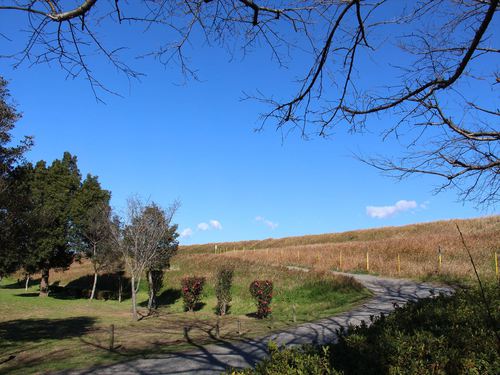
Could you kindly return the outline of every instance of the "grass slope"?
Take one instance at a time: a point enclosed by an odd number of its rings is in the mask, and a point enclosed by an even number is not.
[[[443,221],[395,227],[353,231],[338,233],[276,239],[269,239],[261,241],[246,241],[217,244],[217,250],[225,257],[236,258],[263,264],[288,265],[303,266],[320,270],[341,270],[351,272],[367,272],[366,258],[368,253],[368,272],[387,276],[445,280],[468,279],[473,278],[473,272],[469,258],[460,239],[456,226],[458,224],[482,276],[491,279],[495,277],[495,250],[500,254],[500,216],[492,216],[478,219]],[[215,244],[184,246],[180,250],[186,254],[202,253],[214,253]],[[441,248],[441,266],[439,266],[438,252]]]

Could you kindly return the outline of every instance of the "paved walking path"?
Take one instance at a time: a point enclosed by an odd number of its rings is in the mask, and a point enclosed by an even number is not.
[[[286,331],[275,333],[259,339],[251,339],[235,342],[224,342],[203,346],[191,351],[171,354],[152,359],[140,359],[105,367],[74,373],[78,374],[182,374],[219,374],[229,367],[241,368],[252,366],[266,356],[267,343],[272,339],[280,344],[295,345],[310,343],[325,343],[334,341],[336,337],[335,331],[341,327],[345,327],[350,324],[357,325],[363,320],[369,322],[371,315],[377,316],[382,313],[390,313],[394,308],[394,304],[402,305],[408,301],[428,297],[434,294],[445,293],[450,293],[451,289],[424,283],[418,283],[410,280],[385,278],[368,275],[361,275],[343,274],[355,278],[371,291],[375,295],[370,300],[350,311],[332,317],[309,323],[302,324]]]

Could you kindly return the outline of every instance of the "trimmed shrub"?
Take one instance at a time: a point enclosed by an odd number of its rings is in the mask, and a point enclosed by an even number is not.
[[[184,303],[184,307],[186,311],[194,311],[195,307],[200,302],[204,284],[206,279],[203,277],[191,276],[193,277],[184,277],[181,281],[183,299]]]
[[[500,287],[492,283],[485,288],[486,297],[489,302],[489,314],[483,301],[479,289],[459,290],[452,296],[439,296],[408,303],[403,307],[399,307],[389,315],[371,318],[371,326],[364,322],[358,326],[351,326],[338,332],[338,343],[316,347],[306,346],[297,348],[277,350],[276,345],[270,347],[270,356],[252,369],[231,372],[235,375],[322,374],[371,375],[386,374],[411,375],[444,375],[451,374],[496,375],[500,366],[500,356],[498,330],[500,319]]]
[[[284,374],[291,375],[336,375],[340,373],[330,368],[329,359],[329,351],[328,347],[319,348],[309,345],[293,348],[280,348],[273,342],[269,342],[268,347],[269,353],[269,357],[256,365],[255,369],[234,370],[229,372],[232,375],[249,375],[253,374],[264,375],[280,375]]]
[[[232,300],[231,289],[233,279],[234,271],[234,267],[224,266],[218,270],[216,278],[217,278],[217,283],[215,289],[217,300],[216,313],[221,316],[225,315],[228,311],[229,305]]]
[[[271,304],[273,292],[273,282],[269,280],[254,280],[250,285],[250,292],[252,296],[256,299],[257,305],[257,317],[260,319],[268,317],[271,314],[272,310],[270,306]]]

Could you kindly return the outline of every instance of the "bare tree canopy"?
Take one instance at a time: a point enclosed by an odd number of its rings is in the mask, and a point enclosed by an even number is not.
[[[405,155],[388,153],[382,157],[359,156],[364,161],[398,178],[418,173],[440,176],[443,182],[440,188],[456,187],[463,199],[486,205],[498,203],[500,183],[498,86],[500,82],[498,59],[500,49],[498,36],[500,0],[280,0],[147,0],[128,2],[121,0],[38,1],[0,0],[0,11],[25,13],[27,21],[18,29],[29,30],[23,50],[9,54],[17,67],[23,64],[56,63],[71,77],[85,76],[97,97],[111,88],[101,82],[92,64],[97,52],[128,78],[137,78],[141,75],[122,59],[123,48],[128,44],[110,46],[98,37],[98,31],[116,27],[141,27],[147,30],[164,30],[165,37],[151,51],[137,51],[137,55],[154,57],[162,64],[178,64],[185,75],[195,76],[195,70],[187,62],[192,42],[223,46],[234,52],[234,45],[240,46],[243,56],[255,48],[267,48],[278,66],[283,67],[298,57],[309,61],[292,92],[258,93],[246,96],[265,104],[262,126],[269,122],[285,133],[297,128],[303,136],[331,136],[337,128],[358,131],[368,130],[379,132],[382,138],[393,137],[408,151]],[[380,115],[390,117],[392,125],[381,128],[374,124]]]
[[[177,226],[172,224],[172,220],[180,205],[179,201],[174,201],[167,209],[163,209],[154,203],[148,205],[137,197],[130,197],[127,201],[127,212],[126,221],[122,222],[118,217],[114,217],[111,233],[118,253],[122,256],[131,279],[132,303],[132,311],[134,320],[138,319],[136,296],[140,285],[141,278],[147,269],[155,269],[166,258],[174,254],[170,243],[177,237],[175,233]]]

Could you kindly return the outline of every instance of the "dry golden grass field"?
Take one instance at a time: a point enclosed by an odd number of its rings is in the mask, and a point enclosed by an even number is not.
[[[474,276],[472,265],[457,229],[457,224],[463,234],[466,246],[470,249],[474,261],[481,276],[487,278],[495,278],[495,252],[500,255],[500,215],[474,219],[442,221],[396,227],[352,231],[348,232],[264,240],[260,241],[246,241],[217,244],[217,251],[221,256],[241,259],[262,264],[305,266],[317,270],[340,270],[348,272],[368,272],[381,275],[425,279],[439,279],[443,280],[468,279]],[[183,246],[181,253],[215,253],[215,244]],[[439,248],[441,252],[441,266],[439,260]]]

